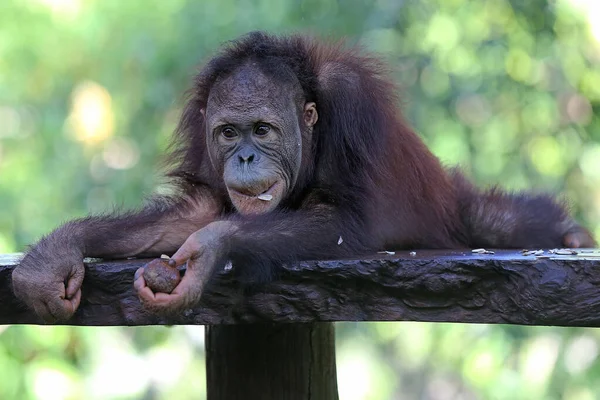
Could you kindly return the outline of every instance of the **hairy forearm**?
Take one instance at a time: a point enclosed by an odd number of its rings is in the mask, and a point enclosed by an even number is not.
[[[167,215],[163,216],[157,214],[153,220],[140,215],[131,215],[90,217],[70,222],[61,228],[68,232],[72,242],[79,249],[85,257],[122,258],[137,256],[152,256],[174,252],[181,243],[193,232],[201,227],[201,225],[191,224],[184,220],[178,220]]]
[[[174,252],[185,240],[192,233],[216,219],[220,211],[216,203],[206,196],[198,196],[170,201],[162,199],[153,202],[140,211],[112,215],[92,216],[68,222],[40,241],[38,245],[48,245],[59,243],[61,248],[77,249],[85,257],[114,258],[122,258],[138,256],[156,256],[164,253],[169,254]]]
[[[224,244],[227,259],[231,260],[234,266],[242,269],[243,274],[253,278],[262,274],[268,279],[274,268],[282,264],[304,260],[342,258],[367,252],[375,248],[367,232],[357,218],[348,218],[340,211],[327,209],[286,212],[280,212],[248,218],[233,220],[239,228],[225,239]]]

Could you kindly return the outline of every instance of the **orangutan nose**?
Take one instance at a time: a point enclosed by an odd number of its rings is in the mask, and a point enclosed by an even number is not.
[[[238,157],[240,164],[249,164],[253,162],[255,158],[255,153],[251,151],[246,151],[242,150],[238,153]]]

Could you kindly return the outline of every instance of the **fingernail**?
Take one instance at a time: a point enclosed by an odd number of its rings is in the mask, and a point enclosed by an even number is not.
[[[134,280],[136,280],[140,277],[144,270],[142,269],[144,268],[141,268],[136,271],[134,276]]]

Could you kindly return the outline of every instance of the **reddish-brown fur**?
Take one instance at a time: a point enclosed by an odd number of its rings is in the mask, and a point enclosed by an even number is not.
[[[496,247],[524,248],[529,247],[591,246],[595,244],[589,233],[570,218],[564,207],[547,195],[508,194],[495,189],[479,192],[457,170],[446,171],[402,118],[398,107],[397,90],[385,73],[385,68],[375,59],[337,44],[327,44],[297,36],[277,38],[263,33],[252,33],[232,43],[208,64],[197,77],[178,128],[171,157],[173,167],[168,174],[180,190],[179,196],[155,199],[141,211],[118,215],[98,216],[70,222],[43,239],[29,252],[16,272],[15,287],[19,295],[31,304],[37,301],[30,293],[45,289],[35,280],[78,276],[71,267],[62,266],[58,254],[71,253],[70,266],[83,256],[114,257],[152,255],[175,252],[188,235],[215,220],[231,220],[238,227],[218,250],[220,263],[230,260],[241,277],[249,281],[269,280],[278,265],[299,260],[356,256],[386,249]],[[315,102],[319,118],[311,135],[304,136],[301,170],[294,186],[273,212],[251,216],[238,214],[229,199],[222,178],[209,160],[206,144],[204,113],[212,86],[218,79],[229,76],[247,61],[254,61],[261,72],[286,87],[299,86],[305,102]],[[70,311],[61,312],[58,306],[49,304],[50,314],[58,318],[68,317]],[[75,296],[79,281],[67,288],[67,299]],[[299,124],[306,129],[300,115]]]
[[[338,257],[384,249],[417,248],[451,248],[476,246],[505,247],[555,247],[564,245],[563,240],[567,232],[577,232],[582,246],[595,244],[588,233],[569,218],[564,208],[548,196],[501,193],[495,189],[488,193],[480,193],[456,171],[445,171],[416,134],[405,123],[398,108],[397,89],[385,74],[385,68],[378,60],[337,44],[327,44],[298,37],[277,38],[260,33],[253,33],[232,44],[201,73],[180,129],[181,151],[184,162],[172,173],[189,183],[196,179],[210,186],[220,178],[210,174],[211,168],[197,161],[204,154],[200,110],[205,107],[207,95],[215,78],[226,75],[248,59],[257,60],[263,71],[285,81],[291,69],[300,82],[306,101],[315,101],[320,115],[313,137],[312,153],[305,155],[301,179],[278,212],[256,218],[247,224],[240,235],[257,235],[262,239],[250,240],[238,236],[232,251],[234,255],[239,251],[258,265],[310,258]],[[290,212],[309,213],[328,225],[330,229],[297,220]],[[295,237],[297,243],[287,245],[271,240],[279,234]],[[288,220],[302,226],[294,228],[284,225]],[[338,236],[343,236],[344,246],[337,246]],[[313,244],[306,236],[316,237],[319,245]],[[224,204],[229,204],[226,196],[222,195]],[[192,180],[193,171],[200,171]],[[277,228],[268,232],[269,225]],[[269,65],[269,58],[277,60]]]

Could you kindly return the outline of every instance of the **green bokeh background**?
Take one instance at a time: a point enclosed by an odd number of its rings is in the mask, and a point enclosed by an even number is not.
[[[161,180],[156,165],[178,118],[184,92],[198,66],[225,41],[252,30],[263,29],[273,32],[306,32],[361,43],[387,60],[404,94],[404,112],[435,154],[449,165],[459,164],[478,185],[499,184],[513,190],[528,189],[549,191],[566,196],[576,217],[600,237],[600,5],[597,0],[365,0],[244,1],[224,0],[185,1],[103,0],[1,0],[0,5],[0,253],[20,251],[64,220],[107,209],[138,206],[142,197],[154,191]],[[338,323],[338,380],[342,399],[600,399],[599,330],[584,329],[417,323]],[[196,399],[205,397],[203,327],[97,328],[45,327],[0,327],[0,399]]]

